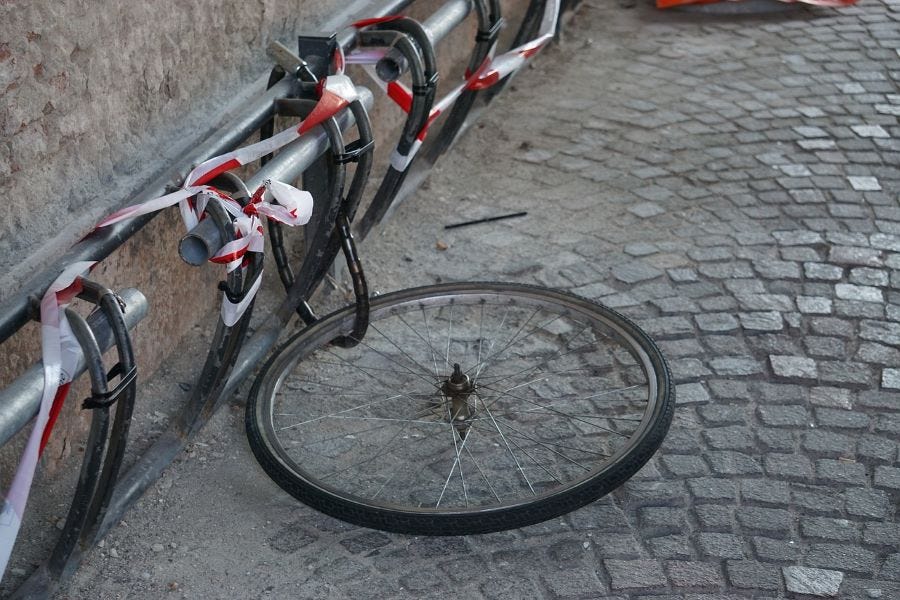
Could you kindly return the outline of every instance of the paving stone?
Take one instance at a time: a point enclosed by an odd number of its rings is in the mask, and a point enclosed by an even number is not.
[[[708,533],[702,532],[697,535],[697,545],[702,555],[710,557],[723,558],[744,558],[744,550],[742,541],[740,537],[736,535],[723,533]]]
[[[734,527],[733,509],[728,506],[709,504],[699,504],[694,507],[697,520],[702,529],[723,532],[730,532]]]
[[[604,560],[603,563],[610,576],[612,589],[616,590],[635,589],[648,589],[665,586],[667,582],[665,575],[659,562],[655,560]]]
[[[812,262],[806,262],[804,265],[804,273],[807,278],[815,280],[834,281],[840,281],[843,277],[843,268],[839,266],[822,263]]]
[[[662,456],[661,461],[666,469],[676,477],[687,477],[698,476],[706,474],[708,470],[707,465],[701,457],[689,455],[667,455]]]
[[[815,379],[819,376],[816,361],[808,358],[795,356],[770,355],[769,360],[775,375],[786,378],[807,379]]]
[[[826,317],[810,318],[810,325],[811,331],[817,334],[829,336],[835,336],[848,338],[856,334],[853,324],[849,323],[842,319]]]
[[[826,543],[812,543],[805,560],[810,566],[843,571],[853,571],[861,573],[870,574],[874,572],[876,563],[876,554],[855,545]]]
[[[755,437],[751,429],[747,427],[735,426],[728,427],[708,428],[703,430],[703,436],[706,441],[712,448],[720,450],[739,450],[752,451],[755,446]]]
[[[612,272],[615,278],[625,283],[632,284],[661,276],[663,272],[641,261],[632,261],[624,263],[620,263],[613,267]]]
[[[760,362],[751,357],[732,356],[730,357],[714,358],[708,362],[716,374],[730,376],[744,376],[757,374],[763,372],[764,368]]]
[[[699,383],[688,383],[676,385],[676,400],[678,404],[700,404],[708,402],[710,398],[709,394],[703,384]]]
[[[843,573],[839,571],[806,567],[792,566],[782,568],[786,588],[789,592],[819,597],[837,597],[844,577]]]
[[[889,523],[869,522],[864,525],[863,532],[863,541],[868,544],[879,545],[896,548],[900,548],[900,523]]]
[[[689,333],[693,333],[693,327],[690,322],[685,317],[679,316],[671,317],[658,317],[650,321],[643,324],[644,330],[650,335],[654,337],[673,336],[681,336]]]
[[[858,191],[880,191],[882,188],[877,178],[869,176],[848,176],[847,178],[852,188]]]
[[[757,413],[762,422],[769,426],[780,427],[806,427],[810,421],[810,416],[807,410],[804,406],[796,405],[788,405],[786,406],[761,406],[757,409]]]
[[[747,502],[757,502],[765,504],[782,505],[789,503],[791,498],[790,487],[784,482],[761,479],[746,479],[741,481],[741,497]]]
[[[836,428],[859,429],[867,428],[869,424],[869,417],[863,413],[851,411],[825,408],[819,408],[815,410],[816,418],[816,422],[820,426]]]
[[[756,294],[736,294],[736,297],[742,309],[753,311],[773,311],[784,312],[792,310],[794,306],[790,297],[782,294],[771,294],[760,293]]]
[[[883,519],[888,513],[890,506],[890,500],[887,494],[882,490],[872,490],[864,488],[853,488],[848,490],[844,493],[846,510],[851,515],[868,518],[879,519]]]
[[[867,364],[843,361],[827,361],[819,360],[818,367],[820,381],[824,383],[832,383],[844,385],[857,385],[862,386],[867,385],[873,378],[872,370]]]
[[[666,561],[666,569],[672,586],[676,588],[718,588],[724,584],[724,579],[718,566],[714,564],[703,562],[679,561]]]
[[[866,481],[866,471],[864,465],[858,463],[838,460],[826,459],[821,459],[816,461],[816,473],[817,477],[827,482],[832,483],[855,485],[864,485]]]
[[[828,260],[833,263],[841,265],[853,265],[877,267],[882,265],[881,251],[876,249],[846,246],[833,246],[830,248]]]
[[[864,267],[852,268],[849,276],[850,282],[864,286],[868,286],[885,287],[889,285],[889,275],[887,271]]]
[[[581,598],[586,596],[601,597],[606,597],[606,587],[598,577],[594,568],[576,568],[558,572],[547,570],[541,573],[540,578],[554,598],[564,599],[569,598]]]
[[[853,300],[865,302],[883,302],[884,300],[881,290],[875,287],[850,284],[842,284],[838,283],[835,287],[836,296],[841,299],[849,300]]]
[[[622,509],[616,506],[606,505],[596,502],[569,514],[568,518],[574,530],[595,529],[603,531],[623,531],[629,529],[629,523]]]
[[[900,468],[881,466],[876,466],[874,473],[874,485],[877,487],[895,491],[900,491]]]
[[[753,537],[751,539],[755,554],[760,560],[768,562],[792,562],[799,558],[801,547],[792,540],[773,539],[765,537]]]
[[[744,527],[750,530],[769,531],[779,532],[783,535],[790,532],[794,519],[792,515],[788,510],[756,507],[741,507],[736,512],[738,522]]]
[[[601,536],[595,536],[593,542],[600,554],[605,557],[630,558],[639,558],[642,553],[641,548],[634,536],[630,533],[624,534],[607,533]]]
[[[686,536],[682,535],[669,535],[647,539],[646,543],[652,555],[658,558],[663,559],[689,560],[693,558],[693,552],[690,544]]]
[[[800,530],[803,536],[829,540],[848,541],[856,541],[859,537],[859,533],[858,526],[852,521],[845,519],[836,519],[821,517],[808,517],[802,517]]]
[[[693,497],[698,501],[734,500],[736,496],[736,488],[733,482],[729,480],[710,477],[701,477],[687,480],[687,484]]]
[[[796,262],[772,260],[759,260],[752,263],[758,274],[765,279],[799,279],[801,274],[800,265]]]
[[[900,366],[900,350],[881,344],[870,342],[862,342],[859,346],[855,358],[859,361],[884,365],[889,365]],[[887,371],[896,371],[893,367],[889,369],[884,369],[882,373],[882,387],[890,389],[894,382],[895,373]]]
[[[894,368],[885,368],[882,372],[882,377],[881,384],[884,389],[900,389],[900,369]]]
[[[734,330],[738,328],[738,321],[731,313],[706,313],[694,315],[694,318],[701,331],[714,332],[725,332]]]
[[[832,358],[845,358],[847,355],[847,344],[845,340],[836,337],[814,336],[810,335],[805,337],[803,342],[808,354],[813,357]]]
[[[819,296],[798,296],[796,300],[798,309],[803,314],[830,314],[833,309],[833,303],[830,298]]]
[[[722,475],[744,475],[761,473],[762,469],[757,460],[748,455],[731,451],[712,451],[706,454],[706,458],[710,465],[713,472]]]
[[[776,566],[758,562],[746,560],[736,561],[729,559],[726,563],[727,576],[731,584],[738,588],[758,590],[781,590],[781,572]]]
[[[897,454],[897,444],[894,440],[878,436],[866,434],[861,436],[858,441],[857,452],[861,457],[871,460],[886,462],[890,462],[894,461]]]
[[[658,530],[676,529],[681,530],[686,527],[686,515],[684,510],[679,508],[665,507],[643,507],[638,510],[638,517],[641,527],[645,529]]]
[[[790,452],[794,450],[797,445],[796,440],[796,435],[793,431],[784,429],[764,428],[757,428],[756,433],[758,441],[762,450],[769,452]]]
[[[783,322],[781,313],[774,311],[765,312],[739,313],[741,325],[744,329],[755,331],[779,331],[783,329]]]
[[[799,454],[784,454],[770,453],[765,456],[764,462],[766,471],[770,476],[788,479],[808,479],[812,477],[813,473],[813,466],[811,461],[805,455]]]
[[[858,405],[863,407],[876,409],[897,410],[900,405],[900,393],[888,391],[866,390],[860,392],[858,396]]]
[[[698,413],[705,422],[718,426],[735,424],[740,425],[745,425],[748,417],[748,411],[745,407],[732,405],[714,404],[705,405],[698,407]]]
[[[858,125],[850,127],[859,137],[879,138],[887,138],[891,136],[879,125]]]
[[[896,581],[900,581],[900,553],[895,553],[887,557],[882,565],[879,574],[881,578]]]

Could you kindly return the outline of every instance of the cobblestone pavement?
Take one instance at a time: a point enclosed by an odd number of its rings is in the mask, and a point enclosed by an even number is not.
[[[606,498],[553,522],[499,534],[452,538],[417,538],[356,528],[320,515],[292,500],[262,474],[243,441],[241,410],[225,410],[77,573],[70,597],[593,598],[657,599],[810,598],[806,593],[853,598],[900,598],[900,460],[900,125],[900,3],[865,0],[856,8],[838,11],[801,9],[769,17],[713,17],[657,12],[648,6],[625,9],[592,0],[582,5],[559,46],[546,52],[454,150],[428,184],[362,251],[375,288],[392,289],[442,280],[503,279],[567,288],[626,312],[659,341],[677,377],[678,411],[662,450],[635,478]],[[529,217],[444,232],[445,224],[525,208]]]

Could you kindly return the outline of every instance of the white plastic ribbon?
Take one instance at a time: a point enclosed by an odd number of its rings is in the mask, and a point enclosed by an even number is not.
[[[178,204],[182,220],[188,231],[197,225],[210,201],[219,202],[235,219],[234,227],[238,239],[228,243],[209,260],[225,265],[228,272],[240,267],[246,252],[264,252],[263,226],[260,217],[271,219],[289,226],[305,225],[312,213],[312,195],[281,182],[269,181],[255,193],[249,205],[243,208],[228,196],[207,184],[220,174],[250,163],[287,145],[341,111],[357,98],[357,91],[351,79],[340,72],[322,80],[319,100],[309,115],[299,124],[261,141],[204,161],[189,173],[181,189],[143,203],[121,209],[99,222],[97,227],[105,227],[121,221],[160,210]],[[223,319],[227,313],[226,324],[232,325],[241,317],[260,286],[256,282],[244,297],[245,301],[235,304],[224,298],[222,309]],[[342,67],[344,58],[334,61]]]
[[[78,278],[87,272],[95,262],[78,262],[66,268],[50,286],[41,301],[41,331],[44,379],[44,387],[39,410],[8,493],[5,497],[0,515],[0,580],[5,571],[18,534],[40,453],[42,437],[50,419],[51,407],[64,399],[73,376],[80,348],[72,333],[64,312],[65,308],[80,289]]]

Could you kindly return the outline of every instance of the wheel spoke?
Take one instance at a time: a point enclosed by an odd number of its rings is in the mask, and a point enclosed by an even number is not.
[[[513,452],[506,438],[500,428],[498,423],[493,417],[490,410],[487,406],[483,406],[484,409],[488,414],[492,423],[503,441],[519,472],[522,476],[532,493],[532,495],[537,495],[531,483],[520,464],[517,458]]]
[[[626,438],[629,436],[620,432],[606,428],[591,422],[580,419],[562,411],[519,396],[512,394],[500,392],[496,390],[504,396],[506,396],[532,404],[539,408],[549,408],[551,412],[556,414],[597,428]],[[485,409],[489,408],[486,405]]]

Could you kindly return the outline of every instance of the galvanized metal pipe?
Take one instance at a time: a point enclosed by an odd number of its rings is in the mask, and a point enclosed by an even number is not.
[[[464,21],[472,10],[472,0],[450,0],[443,5],[421,24],[432,46],[435,46]],[[376,65],[376,73],[385,81],[393,81],[400,78],[409,68],[408,61],[404,55],[392,47],[388,52]]]
[[[33,418],[38,413],[44,385],[43,362],[38,362],[4,389],[0,390],[0,447],[4,444]],[[146,316],[148,308],[147,299],[138,289],[128,288],[119,293],[126,305],[124,315],[127,327],[131,329]],[[91,314],[87,320],[88,324],[94,332],[99,346],[104,352],[113,346],[115,341],[114,334],[104,313],[98,310]],[[74,377],[78,377],[87,370],[83,357],[80,353]]]
[[[429,17],[422,24],[432,44],[436,45],[453,30],[462,23],[472,10],[472,0],[450,0],[443,5]]]

